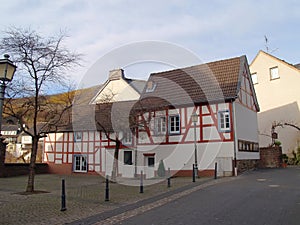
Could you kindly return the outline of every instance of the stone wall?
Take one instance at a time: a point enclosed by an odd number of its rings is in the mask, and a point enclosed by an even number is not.
[[[1,172],[0,170],[0,177],[10,177],[14,176],[27,175],[29,172],[29,164],[27,163],[5,163],[4,168]],[[43,174],[48,173],[48,164],[44,163],[37,163],[36,166],[36,171],[35,169],[36,174]]]
[[[237,160],[237,165],[238,173],[244,172],[245,171],[252,170],[258,168],[258,167],[260,163],[260,162],[261,161],[252,159],[250,160]]]
[[[276,147],[270,147],[260,148],[260,162],[259,167],[262,168],[278,168],[282,166],[282,148],[278,146],[274,146]]]

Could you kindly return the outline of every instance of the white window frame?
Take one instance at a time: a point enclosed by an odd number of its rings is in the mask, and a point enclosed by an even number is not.
[[[88,172],[88,166],[87,157],[86,155],[76,154],[75,154],[73,158],[73,171],[75,172],[79,172],[84,173]]]
[[[280,78],[279,71],[278,67],[277,66],[275,67],[270,68],[270,79],[272,80],[279,79]]]
[[[170,115],[169,118],[169,134],[180,134],[180,127],[181,129],[180,122],[180,115],[178,114],[176,115]]]
[[[157,135],[162,135],[166,134],[166,117],[164,116],[160,116],[162,117],[155,117],[154,120],[154,134]]]
[[[218,128],[220,132],[230,132],[231,130],[230,112],[229,110],[223,110],[218,112]]]
[[[253,85],[258,84],[258,78],[257,73],[252,73],[251,75],[252,83],[255,84]]]

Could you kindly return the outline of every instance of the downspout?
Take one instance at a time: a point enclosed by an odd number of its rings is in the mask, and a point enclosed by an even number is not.
[[[236,116],[235,109],[235,103],[236,102],[232,101],[232,112],[233,122],[234,130],[233,134],[234,138],[234,176],[237,176],[238,171],[237,166],[237,143],[236,130],[237,132],[236,123],[236,118],[235,114]]]

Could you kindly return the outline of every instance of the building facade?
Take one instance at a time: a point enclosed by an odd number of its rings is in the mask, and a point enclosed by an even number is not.
[[[300,134],[298,130],[288,125],[283,125],[287,123],[299,126],[300,124],[300,91],[299,87],[300,77],[300,73],[299,66],[290,64],[274,56],[263,51],[259,51],[259,52],[250,65],[250,70],[260,107],[260,113],[258,114],[259,134],[259,143],[261,147],[266,147],[272,144],[271,130],[273,124],[282,125],[275,128],[275,132],[279,135],[277,139],[282,143],[282,148],[283,152],[289,154],[300,146]]]
[[[259,108],[251,78],[246,57],[242,56],[231,59],[218,61],[191,67],[151,74],[145,86],[139,93],[139,98],[130,97],[99,104],[96,99],[108,90],[102,89],[86,108],[91,107],[90,113],[82,113],[83,109],[79,110],[83,115],[73,120],[72,126],[68,125],[56,132],[49,133],[44,141],[44,159],[54,173],[70,173],[74,172],[89,173],[99,173],[103,175],[110,175],[112,171],[116,148],[116,139],[121,141],[118,153],[118,174],[123,177],[134,177],[142,171],[148,179],[157,176],[159,164],[163,163],[165,168],[170,168],[172,174],[181,175],[191,175],[193,164],[197,164],[200,175],[213,175],[215,163],[218,163],[218,175],[223,176],[233,175],[236,167],[241,171],[243,165],[254,166],[259,159],[257,114]],[[196,115],[197,121],[192,121],[192,115]],[[114,96],[117,96],[118,91],[114,90]],[[116,79],[124,79],[124,76],[120,76]],[[127,89],[132,88],[129,82]]]

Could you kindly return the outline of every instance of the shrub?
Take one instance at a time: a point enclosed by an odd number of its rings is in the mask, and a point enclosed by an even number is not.
[[[158,167],[158,171],[157,172],[159,177],[165,177],[166,173],[165,168],[163,161],[164,160],[160,160],[159,166]]]
[[[276,146],[280,146],[281,144],[282,143],[278,140],[275,140],[274,145]]]

